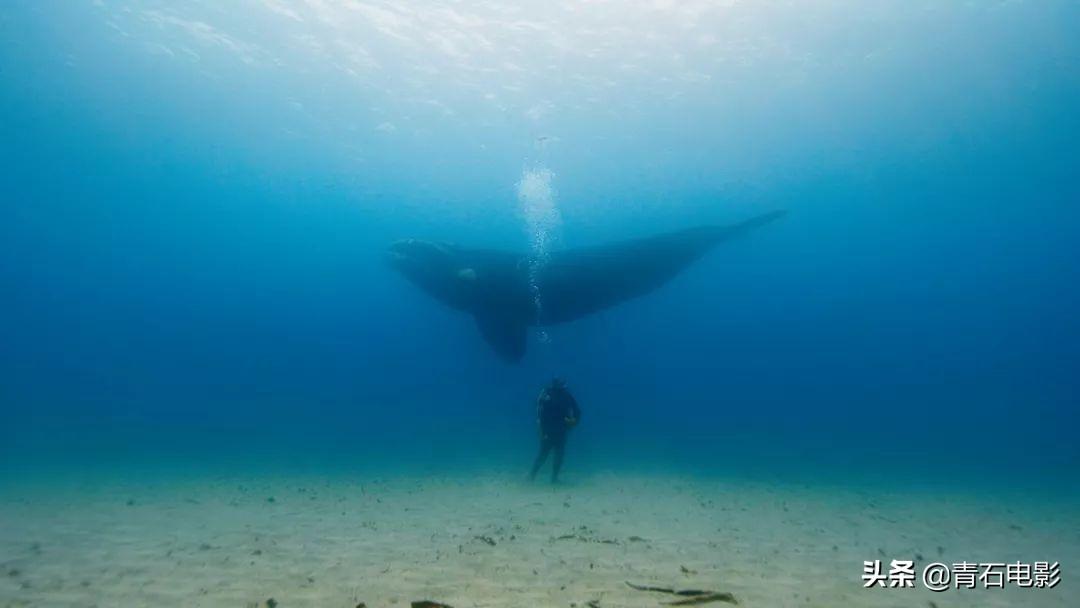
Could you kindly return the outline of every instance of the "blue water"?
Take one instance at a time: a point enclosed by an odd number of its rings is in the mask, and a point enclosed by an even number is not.
[[[13,1],[0,12],[0,454],[6,472],[77,471],[88,466],[229,466],[484,467],[525,471],[534,449],[534,395],[553,373],[565,377],[585,412],[566,461],[568,479],[605,467],[836,478],[850,477],[1075,487],[1080,456],[1080,270],[1080,153],[1080,7],[1069,1],[951,3],[855,2],[777,4],[408,2],[399,4],[290,2]],[[570,324],[530,332],[528,353],[520,365],[501,362],[467,316],[439,304],[386,267],[382,253],[394,239],[413,237],[527,252],[541,235],[554,251],[707,224],[729,224],[774,209],[790,210],[785,219],[718,249],[656,292]],[[546,171],[552,215],[531,224],[518,185],[533,170]]]

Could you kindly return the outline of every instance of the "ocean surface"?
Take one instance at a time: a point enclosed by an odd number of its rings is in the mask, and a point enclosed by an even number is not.
[[[366,596],[342,564],[366,554],[372,578],[407,553],[377,553],[375,530],[451,531],[455,514],[536,508],[527,521],[557,522],[587,540],[646,536],[665,557],[637,564],[686,561],[683,586],[712,571],[748,605],[898,605],[890,590],[861,594],[861,561],[943,550],[920,517],[986,522],[951,541],[946,558],[1062,561],[1066,588],[1080,553],[1080,7],[1071,1],[565,1],[193,0],[9,0],[0,11],[0,515],[0,606],[235,605],[294,605],[353,606]],[[433,299],[386,264],[388,246],[408,237],[516,252],[539,263],[558,252],[708,225],[730,225],[778,209],[785,217],[716,248],[655,291],[569,323],[529,329],[524,359],[507,363],[484,341],[472,318]],[[165,551],[170,517],[195,559],[229,549],[241,529],[300,534],[279,559],[311,564],[312,546],[337,533],[353,539],[319,574],[274,567],[233,577],[258,587],[200,584],[178,595],[149,595],[138,565]],[[501,560],[527,564],[529,551],[484,562],[485,540],[449,583],[418,566],[374,591],[374,606],[427,597],[459,606],[637,604],[597,594],[586,574],[605,544],[582,543],[560,595],[521,596],[525,587],[471,587],[461,581],[517,580],[485,569]],[[536,396],[554,375],[565,379],[584,413],[569,438],[562,487],[523,481],[537,449]],[[733,545],[762,560],[812,545],[851,559],[816,574],[816,595],[757,585],[767,566],[722,552]],[[723,530],[727,515],[660,526],[683,513],[741,499],[745,537],[692,550],[676,541]],[[987,598],[956,591],[911,604],[1072,606],[1062,587]],[[788,517],[801,504],[811,537],[754,535],[752,512]],[[282,499],[317,485],[336,502],[370,501],[362,519],[331,525],[336,508]],[[94,547],[115,547],[101,562],[132,560],[134,570],[90,580]],[[867,520],[855,544],[844,545],[855,503],[896,510]],[[250,517],[214,515],[254,486]],[[569,532],[532,529],[547,558]],[[156,586],[206,574],[160,566]],[[486,535],[508,548],[513,526],[469,534],[461,522],[461,538]],[[61,521],[70,562],[47,557]],[[775,563],[768,573],[803,584],[797,564]],[[470,557],[471,545],[447,537],[438,551]],[[562,522],[578,499],[595,520]],[[410,504],[433,518],[406,525]],[[423,554],[423,533],[398,539]],[[656,509],[614,515],[633,503]]]

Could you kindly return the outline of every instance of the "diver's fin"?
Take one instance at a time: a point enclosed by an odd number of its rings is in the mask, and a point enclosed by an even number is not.
[[[499,315],[487,315],[477,313],[475,317],[477,325],[485,340],[493,347],[500,357],[509,362],[517,362],[523,357],[526,350],[526,327],[524,323]]]

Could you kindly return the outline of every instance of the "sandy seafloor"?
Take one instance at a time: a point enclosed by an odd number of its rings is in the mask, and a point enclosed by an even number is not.
[[[1080,514],[1074,501],[1036,498],[1019,493],[991,498],[960,490],[900,490],[815,487],[793,483],[595,473],[561,486],[525,483],[515,474],[487,473],[437,478],[421,476],[191,476],[175,479],[134,480],[105,476],[65,483],[12,482],[0,487],[0,607],[266,606],[271,597],[279,608],[408,606],[411,600],[431,599],[454,606],[598,606],[656,607],[673,597],[629,589],[625,582],[731,592],[743,606],[894,606],[898,607],[1079,606],[1071,571],[1080,561]],[[949,591],[862,589],[862,560],[920,557],[927,561],[1060,561],[1063,581],[1056,589]]]

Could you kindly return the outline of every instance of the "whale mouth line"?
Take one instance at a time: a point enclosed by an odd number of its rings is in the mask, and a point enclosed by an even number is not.
[[[395,251],[387,251],[382,258],[385,264],[391,268],[398,271],[404,271],[406,267],[412,259],[408,255]]]
[[[416,239],[403,239],[392,243],[387,249],[384,255],[385,261],[392,266],[397,267],[415,258],[407,249],[415,245]]]

